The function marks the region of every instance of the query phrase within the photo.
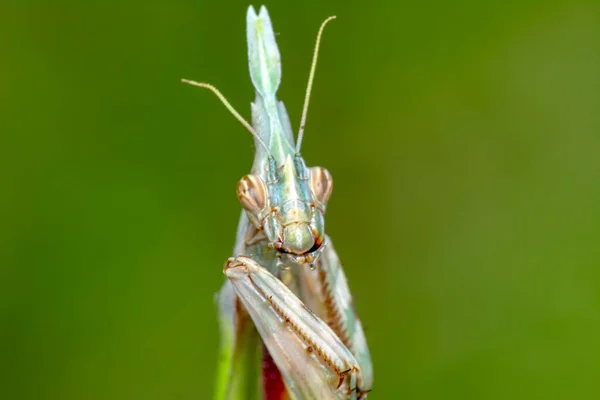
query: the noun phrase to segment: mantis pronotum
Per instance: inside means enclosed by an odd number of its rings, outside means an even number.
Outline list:
[[[372,386],[373,370],[363,330],[353,306],[346,278],[330,238],[324,234],[324,214],[332,189],[332,176],[322,167],[307,167],[300,153],[308,105],[322,31],[333,16],[324,21],[318,33],[299,131],[296,143],[284,104],[275,98],[281,77],[281,62],[270,19],[265,6],[257,13],[251,5],[247,13],[247,35],[250,76],[257,95],[252,105],[252,125],[248,124],[217,89],[208,84],[185,80],[189,84],[211,89],[255,138],[256,152],[251,173],[239,180],[237,195],[243,207],[238,226],[233,258],[228,259],[224,269],[227,279],[218,295],[221,338],[221,354],[215,398],[232,400],[254,398],[271,399],[365,399]],[[256,331],[264,345],[260,365],[256,355],[259,342]],[[262,388],[256,388],[260,369]]]

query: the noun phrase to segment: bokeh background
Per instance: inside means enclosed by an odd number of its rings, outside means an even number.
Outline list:
[[[597,1],[315,1],[268,3],[284,62],[281,95],[297,128],[316,32],[322,20],[333,13],[339,18],[327,28],[322,45],[303,151],[308,164],[327,166],[336,183],[326,225],[342,258],[371,347],[376,374],[372,399],[599,399],[600,393],[600,7]],[[246,1],[163,0],[82,2],[76,1],[7,0],[0,3],[0,397],[4,399],[208,399],[213,392],[218,336],[213,296],[223,282],[222,265],[231,252],[240,207],[235,196],[235,183],[249,170],[253,154],[252,138],[209,92],[178,83],[182,77],[215,83],[248,118],[253,92],[247,72],[245,29]]]

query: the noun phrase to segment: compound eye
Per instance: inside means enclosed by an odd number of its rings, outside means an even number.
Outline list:
[[[243,207],[248,211],[255,214],[266,208],[266,187],[260,178],[255,175],[245,175],[239,182],[237,186],[237,195]]]
[[[324,168],[320,167],[310,167],[310,185],[316,199],[321,204],[325,205],[329,199],[332,191],[333,183],[331,174]]]

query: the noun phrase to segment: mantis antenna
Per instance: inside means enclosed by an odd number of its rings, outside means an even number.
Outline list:
[[[305,97],[302,114],[299,130],[296,147],[296,152],[299,152],[301,147],[307,115],[308,108],[311,91],[317,62],[320,43],[322,34],[324,29],[328,22],[336,18],[336,16],[329,16],[321,25],[317,37],[308,81]]]
[[[218,89],[212,85],[207,83],[198,82],[190,80],[185,79],[181,79],[181,82],[187,83],[191,85],[200,87],[208,89],[214,93],[219,99],[223,104],[233,115],[254,137],[262,147],[264,147],[268,154],[270,154],[268,147],[258,134],[253,128],[235,109]]]

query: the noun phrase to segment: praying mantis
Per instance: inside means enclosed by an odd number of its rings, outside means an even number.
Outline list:
[[[325,233],[325,210],[332,191],[332,176],[322,167],[307,167],[300,153],[321,36],[326,24],[336,17],[327,18],[319,29],[310,72],[299,131],[296,142],[285,106],[275,97],[281,78],[281,60],[267,8],[261,6],[258,15],[251,5],[247,12],[247,37],[250,76],[256,93],[255,101],[251,103],[252,126],[243,118],[214,86],[185,79],[181,81],[211,90],[254,137],[256,152],[251,172],[240,180],[237,187],[237,195],[243,208],[238,224],[233,257],[227,260],[223,271],[227,278],[217,297],[221,340],[220,355],[215,400],[264,399],[365,399],[372,386],[373,369],[364,331],[354,308],[346,277],[331,240]]]

